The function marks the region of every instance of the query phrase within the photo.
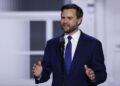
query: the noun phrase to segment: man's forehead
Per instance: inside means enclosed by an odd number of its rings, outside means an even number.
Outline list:
[[[76,15],[76,10],[74,9],[65,9],[67,10],[63,10],[62,15]]]

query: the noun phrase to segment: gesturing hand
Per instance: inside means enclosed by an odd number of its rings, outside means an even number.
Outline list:
[[[87,67],[89,66],[85,65],[84,64],[85,72],[87,76],[91,81],[95,81],[95,75],[94,71],[90,68]]]
[[[38,78],[40,77],[43,69],[41,63],[41,61],[38,61],[38,64],[34,64],[32,70],[34,76]]]

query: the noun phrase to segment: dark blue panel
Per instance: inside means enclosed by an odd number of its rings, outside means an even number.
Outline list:
[[[64,0],[18,0],[18,10],[21,11],[56,11],[60,10],[60,9],[64,2]]]
[[[46,38],[46,30],[45,21],[31,21],[30,24],[30,50],[44,50],[45,46]]]
[[[56,37],[62,34],[63,32],[61,28],[60,21],[54,21],[53,24],[53,36]]]

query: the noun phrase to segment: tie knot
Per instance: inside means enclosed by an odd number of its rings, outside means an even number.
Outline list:
[[[70,36],[68,36],[68,40],[71,40],[73,38]]]

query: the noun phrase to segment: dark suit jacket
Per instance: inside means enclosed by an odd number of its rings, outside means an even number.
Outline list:
[[[53,74],[53,79],[52,86],[63,86],[63,82],[64,82],[64,86],[96,86],[101,83],[105,81],[107,76],[106,72],[106,68],[104,62],[104,57],[101,42],[98,40],[92,37],[85,34],[86,33],[81,32],[81,35],[79,39],[77,47],[75,53],[72,63],[71,67],[70,72],[69,74],[66,73],[64,65],[62,68],[61,62],[63,65],[63,63],[61,59],[59,48],[60,44],[60,37],[56,38],[53,39],[48,41],[45,50],[45,54],[42,62],[43,70],[42,75],[40,80],[36,80],[35,78],[36,84],[41,83],[47,81],[50,77],[51,71]],[[96,78],[95,82],[91,82],[86,75],[85,72],[84,66],[85,64],[89,65],[87,66],[93,69],[95,73],[96,77]],[[64,67],[64,72],[62,72],[63,70]],[[63,77],[64,75],[64,79]]]

